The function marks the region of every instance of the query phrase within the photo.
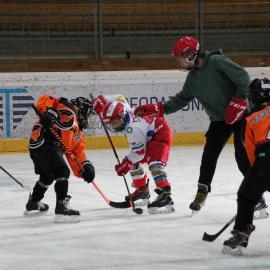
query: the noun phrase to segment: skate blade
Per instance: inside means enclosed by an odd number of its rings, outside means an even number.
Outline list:
[[[149,215],[150,214],[166,214],[175,212],[175,210],[173,206],[174,205],[168,205],[160,208],[158,207],[154,207],[148,208]]]
[[[23,215],[28,216],[38,216],[43,215],[49,212],[47,211],[49,210],[43,211],[33,210],[31,211],[25,210],[23,213]]]
[[[59,214],[55,215],[54,222],[57,223],[78,223],[80,220],[80,216],[78,215],[74,216],[64,215],[57,215]]]
[[[139,206],[144,206],[150,203],[150,200],[148,199],[141,199],[139,200],[134,202],[134,203],[136,207]]]
[[[254,219],[264,219],[269,217],[269,215],[266,208],[263,209],[255,211],[254,215]]]
[[[243,254],[244,247],[238,246],[234,249],[230,248],[232,247],[227,246],[223,246],[223,254],[226,254],[238,256],[242,256]]]

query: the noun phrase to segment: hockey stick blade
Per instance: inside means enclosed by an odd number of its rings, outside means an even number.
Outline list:
[[[125,208],[129,208],[133,206],[131,204],[130,201],[128,201],[118,202],[110,201],[109,205],[112,207],[116,208],[120,208],[124,209]],[[134,206],[133,210],[136,214],[141,215],[143,213],[143,209],[139,208],[135,208]]]
[[[26,185],[22,183],[12,175],[4,168],[1,166],[0,165],[0,169],[4,172],[19,185],[24,189],[31,192],[31,187],[28,185]]]
[[[221,230],[219,230],[216,234],[212,234],[212,235],[205,232],[204,232],[202,240],[204,241],[211,242],[215,241],[216,238],[218,238],[218,236],[222,234],[234,221],[236,217],[235,215],[234,217],[233,217],[223,226]]]
[[[126,201],[118,202],[111,201],[101,190],[99,186],[97,185],[95,181],[92,181],[92,184],[97,191],[103,198],[107,203],[109,205],[114,208],[130,208],[131,206],[131,204],[130,203]]]
[[[110,201],[109,205],[112,207],[117,208],[130,208],[131,206],[130,202],[127,201],[119,202]]]
[[[221,233],[219,233],[211,235],[205,232],[204,232],[202,240],[205,241],[209,242],[213,242]]]
[[[133,210],[136,214],[141,215],[143,213],[143,209],[141,208],[133,208]]]

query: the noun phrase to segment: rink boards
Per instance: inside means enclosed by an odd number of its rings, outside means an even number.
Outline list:
[[[159,70],[155,71],[125,71],[103,72],[87,72],[19,73],[0,73],[0,152],[26,151],[28,139],[34,122],[38,119],[31,107],[40,96],[45,94],[59,97],[74,98],[78,96],[89,97],[90,92],[94,96],[101,94],[105,95],[120,94],[124,95],[128,100],[132,108],[143,104],[154,103],[160,101],[166,101],[172,96],[181,90],[186,77],[186,72],[175,70]],[[200,102],[195,99],[178,112],[165,116],[174,132],[174,145],[183,145],[202,144],[204,141],[204,134],[209,124],[208,118]],[[109,148],[109,144],[101,124],[97,117],[93,117],[90,122],[90,127],[86,132],[86,149]],[[247,70],[251,77],[258,77],[269,76],[270,72],[270,68],[248,68]],[[112,134],[113,140],[117,147],[126,147],[127,143],[124,137],[116,136]]]
[[[185,145],[189,145],[204,144],[204,133],[195,132],[193,133],[174,133],[174,137],[173,144],[175,146]],[[28,139],[14,139],[10,140],[8,139],[0,140],[0,153],[7,152],[23,152],[27,151],[28,147]],[[108,140],[106,136],[87,136],[86,139],[86,149],[105,149],[111,147]],[[119,136],[112,136],[112,140],[115,147],[120,148],[128,147],[127,141],[125,137]]]

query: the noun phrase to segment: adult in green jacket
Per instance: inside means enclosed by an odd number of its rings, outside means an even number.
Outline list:
[[[198,182],[198,189],[194,201],[190,204],[190,208],[194,211],[199,211],[204,204],[208,194],[211,190],[211,185],[219,155],[232,133],[234,133],[234,137],[235,157],[239,168],[244,176],[250,166],[243,143],[242,133],[242,126],[243,118],[247,105],[246,97],[249,85],[251,80],[246,70],[223,55],[221,50],[210,52],[200,52],[200,46],[198,41],[192,37],[184,37],[176,41],[172,49],[172,55],[180,69],[189,71],[182,90],[163,104],[163,103],[150,104],[139,106],[135,109],[135,114],[142,116],[161,116],[175,112],[186,106],[192,99],[196,98],[203,106],[210,119],[209,129],[206,133],[206,141],[202,157],[200,169],[200,174]],[[264,200],[262,203],[266,206]]]

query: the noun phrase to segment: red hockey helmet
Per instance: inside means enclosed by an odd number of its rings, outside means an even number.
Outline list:
[[[105,106],[102,114],[102,118],[104,122],[110,130],[120,132],[124,130],[127,122],[127,112],[123,103],[121,102],[113,101],[115,102],[110,102]]]
[[[102,114],[102,118],[103,120],[107,125],[110,130],[114,130],[118,132],[119,132],[123,131],[126,125],[127,113],[123,103],[115,101],[109,103],[105,106]]]
[[[117,118],[119,118],[123,116],[125,112],[124,106],[122,103],[114,101],[115,102],[110,102],[105,105],[102,115],[104,122],[110,122]]]
[[[195,55],[197,54],[200,48],[200,45],[198,41],[194,38],[189,36],[185,36],[177,40],[174,44],[172,48],[172,55],[173,57],[177,57],[187,55],[191,55],[189,54]]]

